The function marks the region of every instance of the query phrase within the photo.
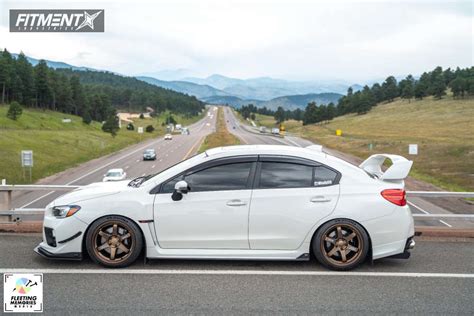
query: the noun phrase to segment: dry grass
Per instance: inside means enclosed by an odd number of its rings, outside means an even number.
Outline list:
[[[327,124],[290,128],[290,131],[328,147],[363,158],[374,153],[391,153],[408,156],[408,144],[418,144],[419,155],[410,157],[414,162],[411,176],[450,190],[474,190],[474,100],[453,100],[451,96],[440,100],[430,98],[420,101],[413,101],[397,100],[390,103],[377,106],[365,115],[357,115],[353,114],[339,117]],[[341,129],[343,133],[342,137],[335,136],[336,129]],[[369,151],[369,144],[373,144],[373,148]]]
[[[211,134],[206,137],[199,150],[199,153],[203,152],[208,149],[223,146],[236,145],[240,144],[240,140],[232,134],[227,130],[224,115],[223,108],[219,106],[217,116],[217,123],[216,132]]]

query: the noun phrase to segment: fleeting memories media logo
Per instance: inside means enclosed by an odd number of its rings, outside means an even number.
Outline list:
[[[40,10],[12,9],[9,16],[10,32],[104,32],[105,11],[101,9],[73,10]]]
[[[43,312],[43,276],[41,273],[27,274],[5,273],[4,276],[4,307],[3,312],[18,312],[22,313]]]

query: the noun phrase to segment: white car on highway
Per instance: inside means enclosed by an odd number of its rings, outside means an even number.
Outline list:
[[[117,168],[115,169],[109,169],[105,175],[104,173],[103,182],[114,181],[120,181],[126,179],[126,172],[121,168]]]
[[[157,174],[114,183],[93,183],[61,196],[47,206],[44,219],[43,240],[34,251],[47,258],[80,259],[87,254],[94,261],[107,267],[124,267],[134,262],[142,251],[147,258],[279,260],[309,260],[312,255],[326,267],[338,270],[352,269],[365,261],[387,257],[408,258],[414,245],[414,222],[405,197],[404,178],[408,175],[412,162],[400,156],[380,154],[371,156],[358,167],[322,152],[320,145],[304,148],[270,145],[246,145],[211,149],[179,163]],[[387,158],[393,164],[383,172],[382,165]]]
[[[172,134],[167,134],[164,136],[164,140],[172,140],[173,136],[172,138]]]

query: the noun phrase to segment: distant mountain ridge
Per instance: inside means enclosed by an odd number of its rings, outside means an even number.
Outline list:
[[[280,106],[284,108],[284,109],[293,110],[298,108],[303,109],[311,102],[316,102],[317,105],[328,104],[332,102],[336,104],[343,95],[336,93],[322,93],[316,94],[293,95],[278,97],[267,101],[251,99],[243,99],[233,96],[214,96],[202,99],[206,102],[212,104],[228,104],[237,107],[241,107],[242,105],[253,104],[258,107],[267,107],[268,109],[275,110]]]
[[[310,102],[314,101],[318,104],[336,103],[341,96],[346,93],[348,88],[352,87],[354,92],[363,89],[359,84],[351,85],[343,81],[292,81],[267,77],[262,77],[246,79],[239,79],[216,74],[204,78],[192,77],[185,77],[179,80],[167,80],[159,79],[153,76],[163,76],[167,78],[175,78],[192,72],[185,69],[155,72],[152,76],[135,76],[140,80],[156,86],[193,96],[205,102],[213,104],[228,104],[236,106],[252,103],[257,106],[275,109],[281,106],[286,109],[304,108]],[[48,66],[57,69],[71,69],[77,71],[103,71],[87,67],[70,65],[64,62],[45,60]],[[40,60],[27,56],[28,60],[34,67]],[[19,54],[11,54],[16,58]]]

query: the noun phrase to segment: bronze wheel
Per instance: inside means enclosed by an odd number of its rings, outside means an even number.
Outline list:
[[[121,267],[126,266],[133,262],[137,258],[141,251],[142,245],[142,238],[141,233],[135,223],[125,218],[117,216],[107,216],[93,223],[88,231],[86,243],[87,249],[90,256],[96,262],[109,267]]]
[[[322,226],[318,231],[313,241],[313,250],[319,262],[332,269],[339,270],[348,270],[353,268],[360,264],[365,258],[368,252],[369,243],[367,234],[361,226],[355,222],[348,220],[334,220]]]

